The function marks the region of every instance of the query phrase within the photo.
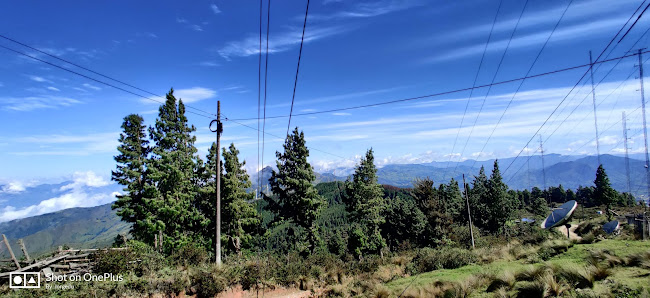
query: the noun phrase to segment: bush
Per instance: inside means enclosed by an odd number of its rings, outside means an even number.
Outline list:
[[[472,234],[468,225],[461,225],[455,224],[451,226],[451,232],[449,235],[450,239],[457,245],[460,247],[468,249],[472,247],[472,237],[471,239]],[[480,229],[473,225],[472,227],[475,245],[483,241],[480,236]]]
[[[204,249],[197,246],[193,244],[190,244],[183,246],[179,249],[172,255],[172,259],[176,265],[182,265],[187,266],[192,265],[194,266],[202,264],[206,262],[208,258],[208,254]]]
[[[127,250],[110,250],[106,251],[99,251],[94,254],[95,262],[94,267],[94,271],[100,273],[111,273],[115,274],[126,273],[131,270],[130,265],[136,260],[133,257],[131,252]]]
[[[116,250],[98,251],[92,255],[95,261],[94,267],[94,271],[98,273],[111,273],[115,274],[132,272],[139,276],[159,270],[165,265],[165,260],[163,256],[145,243],[139,241],[129,240],[127,249],[121,250]]]
[[[203,268],[199,269],[192,274],[191,279],[192,288],[196,290],[197,297],[214,297],[225,290],[227,286],[227,282],[224,278],[220,271],[215,271],[208,269]]]
[[[418,251],[411,264],[409,264],[407,269],[413,274],[421,273],[441,269],[455,269],[476,262],[477,258],[475,254],[469,250],[456,248],[447,248],[437,249],[425,248]]]

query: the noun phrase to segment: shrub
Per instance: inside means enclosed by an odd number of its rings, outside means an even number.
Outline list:
[[[195,266],[206,262],[208,258],[207,252],[203,249],[193,244],[187,244],[179,249],[172,255],[172,259],[175,264],[187,266],[191,265]]]
[[[590,232],[590,233],[585,234],[579,241],[580,244],[590,244],[595,242],[596,238],[594,234]]]
[[[207,268],[201,268],[192,273],[191,280],[192,288],[196,290],[197,297],[214,297],[225,290],[227,286],[227,281],[223,278],[223,274],[219,274],[222,272],[217,270],[216,272]]]
[[[413,274],[426,272],[441,269],[455,269],[476,262],[477,258],[475,254],[469,250],[456,248],[447,248],[437,249],[425,248],[418,251],[412,262],[408,267],[409,271]]]
[[[100,251],[94,254],[95,260],[94,268],[93,268],[95,272],[104,273],[114,273],[112,274],[126,273],[131,270],[130,266],[131,262],[136,260],[132,257],[132,253],[127,250],[110,250],[106,251]]]

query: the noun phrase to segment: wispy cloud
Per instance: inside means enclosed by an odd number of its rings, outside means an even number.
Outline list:
[[[217,5],[213,4],[212,5],[211,3],[210,8],[214,14],[218,14],[222,12],[221,11],[218,7]]]
[[[0,105],[4,110],[23,111],[30,111],[40,109],[44,109],[64,107],[82,103],[81,101],[67,97],[53,96],[31,96],[29,97],[0,97]]]
[[[204,61],[199,63],[200,66],[211,67],[215,67],[222,66],[219,63],[211,61]]]
[[[374,90],[358,91],[335,95],[303,100],[296,101],[294,105],[300,106],[319,103],[330,102],[362,97],[379,94],[392,92],[395,91],[410,87],[411,86],[398,86],[400,87],[395,87],[378,89]],[[292,105],[289,103],[280,103],[282,104],[267,105],[267,108],[279,108],[286,107]]]
[[[61,90],[57,88],[52,86],[48,86],[50,87],[47,87],[47,89],[53,91],[57,91],[57,92]]]
[[[207,99],[213,98],[217,95],[217,91],[208,88],[200,87],[191,87],[193,88],[179,89],[174,89],[174,96],[178,99],[182,99],[183,103],[187,104],[188,103],[196,102]],[[141,99],[141,103],[152,104],[157,104],[156,102],[146,99]]]
[[[395,12],[404,10],[425,4],[421,1],[417,1],[379,0],[381,1],[355,3],[351,8],[331,14],[313,14],[308,17],[312,20],[326,20],[352,18],[365,18],[379,16]],[[327,1],[323,4],[326,4],[339,1]]]
[[[252,35],[242,40],[229,42],[224,46],[215,51],[224,59],[229,60],[233,57],[245,57],[259,54],[259,41],[258,37]],[[269,53],[276,53],[289,50],[291,47],[299,45],[301,40],[302,28],[297,28],[280,33],[274,34],[269,41]],[[339,27],[323,27],[321,28],[312,26],[306,30],[304,41],[307,43],[345,32],[351,28]]]
[[[38,135],[15,138],[10,141],[15,144],[31,144],[48,145],[40,147],[45,150],[31,151],[24,150],[17,152],[12,152],[9,154],[20,156],[85,156],[100,153],[104,153],[115,152],[118,145],[119,132],[110,132],[106,133],[97,133],[81,135],[63,135],[59,134],[43,135]]]
[[[90,89],[98,91],[103,89],[97,86],[92,85],[88,83],[84,83],[82,86],[89,89]]]
[[[549,43],[588,38],[593,38],[594,32],[605,33],[625,22],[625,19],[617,18],[609,18],[565,27],[561,27],[554,32]],[[474,55],[480,55],[483,51],[485,47],[485,43],[482,43],[455,49],[425,59],[424,62],[431,63],[452,60]],[[515,49],[528,47],[543,44],[552,32],[548,30],[527,34],[522,36],[518,36],[512,39],[509,49]],[[506,49],[509,39],[503,39],[489,43],[487,50],[489,52],[498,52]]]
[[[336,112],[332,113],[332,115],[339,116],[347,116],[351,115],[350,113],[340,112]]]
[[[30,74],[29,79],[30,79],[36,82],[45,83],[45,82],[50,83],[52,83],[52,81],[39,76],[31,75]]]
[[[618,1],[602,0],[574,2],[569,9],[563,19],[563,22],[580,22],[588,17],[601,15],[611,17],[611,12],[615,10],[615,6],[620,6],[637,2],[633,0],[622,0]],[[524,16],[519,22],[518,28],[523,29],[543,25],[554,24],[565,9],[566,4],[562,3],[554,7],[545,10],[527,11]],[[449,33],[440,37],[436,37],[436,41],[445,40],[451,40],[460,37],[466,38],[486,35],[492,28],[492,22],[466,27]],[[519,19],[515,17],[501,20],[494,24],[494,29],[493,34],[497,34],[501,32],[511,32]]]
[[[176,20],[177,23],[182,24],[186,27],[190,29],[198,32],[202,32],[203,30],[202,26],[198,25],[199,24],[194,24],[190,22],[186,19],[177,17]]]

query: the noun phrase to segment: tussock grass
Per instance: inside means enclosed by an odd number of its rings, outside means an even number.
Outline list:
[[[507,271],[502,274],[503,275],[493,277],[487,289],[487,292],[495,292],[501,289],[510,290],[513,288],[516,281],[515,276],[512,272],[508,271]]]

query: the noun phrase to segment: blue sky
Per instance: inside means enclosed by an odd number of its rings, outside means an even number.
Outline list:
[[[173,87],[188,106],[216,113],[216,100],[221,100],[223,113],[231,119],[257,117],[259,25],[259,2],[217,1],[159,1],[154,4],[140,1],[2,1],[1,34],[161,96]],[[467,1],[311,0],[294,109],[294,113],[312,112],[411,97],[471,87],[500,1]],[[470,91],[366,109],[293,117],[291,124],[304,130],[311,153],[310,161],[319,172],[352,167],[366,150],[373,146],[378,165],[517,156],[520,151],[534,153],[537,143],[524,149],[526,143],[587,69],[582,69],[526,80],[515,97],[519,82],[474,91],[459,133]],[[148,125],[154,124],[158,104],[0,48],[0,161],[0,182],[11,183],[18,189],[35,181],[72,180],[89,173],[106,181],[115,165],[113,158],[123,117],[132,112],[143,115]],[[524,76],[570,1],[563,0],[529,1],[499,71],[495,74],[525,1],[503,0],[476,84],[481,85]],[[588,63],[589,49],[597,56],[640,4],[639,0],[574,0],[532,69],[532,74]],[[634,72],[637,57],[601,65],[594,73],[598,106],[601,153],[622,154],[621,111],[628,112],[632,152],[643,151],[638,85]],[[306,1],[273,1],[271,11],[267,116],[279,116],[289,112]],[[589,85],[580,84],[540,132],[546,137],[554,132],[544,145],[546,152],[569,154],[595,154],[595,136]],[[235,143],[250,172],[257,167],[257,131],[226,121],[223,144]],[[632,48],[648,47],[648,16],[644,16],[608,57],[620,56]],[[145,94],[0,38],[0,44],[141,94]],[[215,137],[208,129],[209,119],[189,114],[189,121],[197,127],[197,146],[202,157]],[[266,136],[265,165],[274,164],[275,152],[281,148],[282,139]],[[268,133],[284,136],[288,118],[269,119],[266,124]],[[511,99],[512,103],[492,137],[487,140]],[[256,128],[256,119],[240,122]],[[486,103],[478,116],[484,97]]]

